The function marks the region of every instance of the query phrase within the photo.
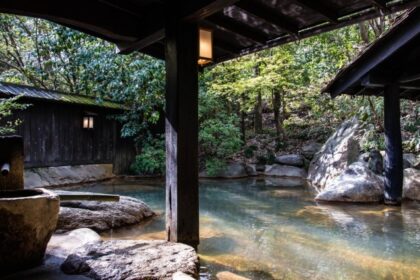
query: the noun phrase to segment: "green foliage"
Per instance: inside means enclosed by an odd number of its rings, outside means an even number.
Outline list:
[[[21,122],[22,121],[16,118],[11,118],[10,120],[10,117],[12,117],[14,112],[17,111],[26,109],[29,105],[28,104],[24,104],[18,103],[18,101],[19,97],[13,97],[15,98],[1,99],[0,100],[0,135],[6,135],[15,133],[16,129],[16,127],[20,125]]]
[[[200,125],[199,138],[200,155],[205,163],[205,166],[209,167],[215,172],[222,167],[227,158],[236,152],[241,148],[242,143],[240,139],[240,132],[238,126],[239,119],[236,115],[229,114],[228,108],[224,107],[225,103],[222,97],[209,94],[203,87],[200,91],[199,121]]]
[[[132,164],[131,169],[134,173],[139,174],[146,175],[150,175],[165,174],[165,151],[164,140],[162,136],[154,138],[151,138],[146,141],[144,141],[144,145],[141,150],[140,154],[136,156],[135,162]]]
[[[369,128],[362,144],[364,150],[383,149],[382,124],[383,98],[353,98],[341,96],[333,100],[328,95],[320,95],[321,90],[339,69],[351,61],[363,47],[388,27],[391,20],[387,18],[352,26],[249,55],[205,69],[200,77],[199,116],[199,138],[200,166],[211,173],[216,173],[225,167],[227,160],[235,157],[237,153],[252,161],[255,157],[261,163],[273,163],[275,152],[287,149],[293,150],[303,142],[309,140],[324,141],[340,122],[355,115]],[[122,123],[122,135],[136,138],[139,153],[133,166],[134,172],[145,174],[163,173],[164,169],[164,149],[161,137],[153,137],[150,129],[159,119],[164,108],[165,68],[163,62],[137,52],[127,56],[117,55],[112,44],[53,23],[37,19],[14,16],[0,15],[0,80],[92,96],[100,103],[106,98],[123,103],[128,109],[122,115],[112,116]],[[420,109],[417,103],[402,102],[402,122],[405,151],[420,151],[419,121]],[[0,118],[8,118],[12,112],[23,108],[13,101],[6,103],[1,102],[0,109]],[[260,140],[253,134],[256,126],[256,116],[260,117],[262,109],[265,113],[263,136]],[[11,133],[19,122],[11,122],[0,128],[0,133]],[[241,136],[249,139],[259,147],[242,143]],[[273,123],[273,111],[278,113],[278,121]],[[245,134],[241,135],[240,127],[245,129]],[[238,153],[244,144],[244,152]],[[267,113],[271,119],[267,121]]]
[[[223,159],[215,158],[210,158],[206,160],[205,165],[206,171],[208,176],[214,176],[218,174],[226,167],[226,163]]]
[[[165,75],[163,62],[137,52],[125,56],[116,54],[114,45],[107,42],[74,30],[43,20],[38,19],[5,15],[0,15],[0,79],[4,81],[30,85],[47,89],[93,96],[100,103],[105,97],[121,103],[130,109],[123,114],[115,117],[123,124],[122,136],[135,136],[139,142],[148,131],[150,126],[157,122],[162,111],[164,101]]]
[[[363,151],[370,152],[368,151],[378,150],[380,151],[385,149],[384,137],[382,133],[380,133],[376,130],[372,124],[368,125],[367,125],[366,129],[360,144]]]

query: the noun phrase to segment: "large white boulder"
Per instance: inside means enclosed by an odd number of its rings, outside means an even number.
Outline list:
[[[342,173],[350,164],[358,160],[359,154],[360,152],[359,139],[361,135],[360,130],[360,125],[356,117],[342,123],[336,131],[326,142],[318,153],[314,157],[310,164],[308,172],[308,178],[311,183],[316,189],[321,190],[336,177]]]
[[[320,201],[351,202],[378,202],[383,200],[384,192],[383,179],[377,175],[360,162],[357,162],[352,164],[340,175],[327,184],[325,188],[316,196],[315,200]]]
[[[403,194],[403,198],[405,198],[413,200],[419,200],[420,202],[420,170],[418,170],[413,168],[409,168],[404,170],[404,175]]]

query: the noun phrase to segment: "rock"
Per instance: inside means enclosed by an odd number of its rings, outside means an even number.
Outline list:
[[[383,158],[380,152],[376,150],[369,152],[368,167],[368,168],[376,174],[382,175],[382,174],[384,170],[383,168],[384,166]]]
[[[101,241],[101,237],[94,231],[90,229],[86,228],[81,228],[62,234],[54,234],[48,244],[47,252],[51,255],[65,259],[69,255],[73,253],[78,249],[89,243]]]
[[[266,185],[270,186],[279,187],[302,187],[306,185],[306,180],[302,178],[296,177],[265,177],[264,180]]]
[[[239,163],[228,163],[225,169],[220,171],[215,174],[209,175],[206,171],[200,173],[200,177],[209,178],[238,178],[247,177],[248,175],[245,166],[245,164]]]
[[[189,275],[185,274],[186,273],[180,272],[179,271],[174,274],[173,273],[172,280],[195,280],[194,278]]]
[[[245,169],[248,176],[257,176],[258,174],[256,169],[256,165],[254,164],[246,164]]]
[[[73,254],[69,255],[60,268],[67,274],[80,274],[93,279],[160,279],[171,279],[175,273],[181,272],[196,278],[198,277],[199,267],[199,261],[194,249],[188,245],[163,241],[119,240],[112,240],[108,241],[102,241],[88,244]]]
[[[404,175],[403,194],[403,198],[411,199],[412,200],[419,200],[420,202],[420,170],[419,170],[412,168],[408,168],[404,170]]]
[[[321,149],[323,145],[320,143],[314,142],[310,142],[302,147],[301,152],[302,154],[305,158],[312,159],[315,154]]]
[[[219,272],[216,274],[216,278],[219,280],[251,280],[248,278],[246,278],[233,273],[228,271],[221,271],[223,272]]]
[[[145,203],[138,199],[124,196],[120,196],[120,202],[81,201],[67,201],[61,203],[59,218],[57,228],[57,232],[64,232],[80,228],[89,228],[95,231],[100,232],[129,225],[137,224],[155,215],[155,214]]]
[[[267,165],[264,174],[268,176],[283,177],[291,177],[306,178],[306,171],[302,168],[297,167],[293,166],[289,166],[283,165],[274,164],[272,165]]]
[[[266,165],[264,164],[259,163],[257,164],[256,165],[256,171],[259,172],[264,172],[266,168]]]
[[[40,264],[43,260],[47,245],[56,227],[57,223],[59,207],[59,200],[58,196],[51,192],[43,189],[25,190],[0,192],[0,275],[32,267]]]
[[[112,173],[112,164],[93,164],[92,165],[66,166],[25,169],[25,188],[28,189],[40,187],[46,187],[59,186],[84,183],[99,181],[115,177]]]
[[[275,157],[275,163],[283,165],[287,165],[291,166],[302,167],[304,166],[304,157],[301,155],[293,154],[289,154],[291,155],[283,155]]]
[[[337,130],[327,141],[320,150],[314,157],[310,164],[308,172],[308,178],[313,186],[320,191],[330,182],[339,175],[352,163],[358,160],[360,149],[358,141],[360,134],[359,130],[360,126],[356,118],[351,118],[353,119],[343,122]]]
[[[319,201],[355,202],[378,202],[383,200],[384,191],[383,188],[383,180],[362,164],[358,162],[355,162],[348,167],[343,173],[327,184],[323,191],[318,194],[315,199]]]
[[[367,165],[370,157],[369,155],[370,154],[366,152],[361,154],[360,154],[357,161]],[[382,157],[382,154],[381,155]]]
[[[411,153],[404,153],[403,156],[403,163],[404,169],[413,167],[417,163],[417,159],[415,155]]]

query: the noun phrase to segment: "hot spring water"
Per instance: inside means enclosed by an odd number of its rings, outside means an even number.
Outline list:
[[[405,203],[401,209],[376,204],[370,205],[325,204],[317,205],[313,200],[313,194],[302,188],[285,188],[277,184],[274,179],[259,180],[248,179],[224,181],[203,181],[200,185],[200,228],[201,242],[199,249],[201,264],[213,275],[220,271],[230,271],[252,279],[420,279],[420,203]],[[165,203],[163,182],[138,182],[116,181],[81,187],[77,190],[107,193],[114,193],[135,197],[145,201],[159,216],[141,225],[114,231],[104,235],[105,238],[124,239],[165,239],[164,211]]]

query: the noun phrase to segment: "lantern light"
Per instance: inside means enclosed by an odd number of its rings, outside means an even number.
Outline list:
[[[210,63],[213,59],[213,35],[211,30],[203,29],[199,28],[199,57],[198,64],[200,65],[204,65]]]
[[[94,127],[94,117],[92,116],[84,116],[83,119],[83,128],[86,129],[93,129]]]

